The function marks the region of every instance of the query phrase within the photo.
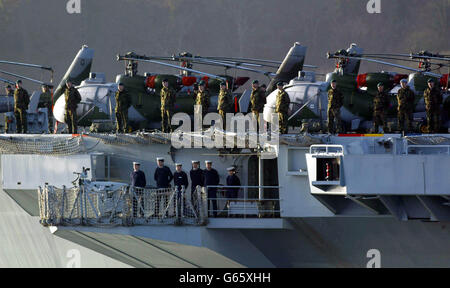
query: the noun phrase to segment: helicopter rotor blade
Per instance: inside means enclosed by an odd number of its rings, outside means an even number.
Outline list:
[[[52,67],[49,67],[40,65],[24,63],[9,61],[0,60],[0,64],[7,64],[11,65],[22,66],[26,67],[35,68],[51,71],[53,71]]]
[[[402,65],[392,63],[373,59],[363,57],[345,56],[342,55],[336,56],[329,55],[329,58],[343,58],[360,60],[370,62],[386,65],[395,67],[420,73],[430,76],[441,78],[443,76],[440,74],[430,72],[422,71],[421,70]]]
[[[214,57],[208,56],[210,57],[203,57],[201,58],[214,59],[220,60],[239,61],[246,61],[248,65],[248,63],[254,62],[253,64],[259,63],[258,64],[266,67],[279,68],[279,66],[283,63],[280,61],[269,60],[263,59],[245,58],[231,57]],[[309,68],[317,68],[319,67],[315,65],[311,65],[305,64],[302,66]],[[260,63],[266,63],[275,64],[278,66],[263,64]]]
[[[169,67],[194,73],[196,74],[208,76],[208,77],[224,81],[226,81],[226,79],[222,77],[213,74],[207,73],[200,71],[175,65],[167,63],[154,60],[150,60],[134,58],[130,57],[122,56],[118,55],[117,59],[118,61],[122,60],[137,61],[151,63]]]
[[[38,84],[45,85],[51,88],[53,87],[53,85],[31,78],[21,75],[17,74],[2,70],[0,70],[0,73],[7,75],[8,75],[22,79],[30,81]]]
[[[187,57],[183,59],[185,59],[189,60],[190,59],[195,60],[206,63],[215,64],[215,65],[224,67],[229,69],[230,68],[244,70],[252,72],[266,75],[270,76],[274,76],[276,75],[275,73],[266,71],[258,70],[246,67],[243,67],[237,64],[231,64],[215,60],[205,59],[200,58],[202,57],[189,58],[191,57]]]

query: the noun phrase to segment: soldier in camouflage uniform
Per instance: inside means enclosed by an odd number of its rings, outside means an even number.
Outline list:
[[[290,99],[288,94],[287,93],[283,88],[283,82],[278,82],[277,84],[278,92],[276,100],[276,108],[275,112],[278,113],[279,121],[279,127],[280,134],[287,134],[288,132],[288,112],[290,103]]]
[[[260,125],[259,120],[260,122],[259,115],[261,113],[263,113],[265,102],[266,104],[266,99],[264,93],[259,86],[259,84],[258,80],[254,80],[252,84],[252,91],[250,99],[251,103],[251,110],[253,114],[257,120],[259,125]]]
[[[81,96],[76,88],[72,84],[71,80],[66,80],[66,88],[64,93],[65,97],[65,122],[68,127],[69,134],[77,134],[77,123],[78,121],[77,116],[77,112],[76,114],[78,104],[81,102]]]
[[[123,83],[119,83],[117,93],[116,91],[115,98],[116,104],[115,108],[116,124],[116,133],[127,133],[128,131],[128,110],[131,105],[131,98],[127,91],[126,91]]]
[[[401,87],[398,92],[397,96],[398,108],[398,124],[399,130],[406,132],[412,131],[412,122],[413,118],[414,100],[415,96],[414,94],[407,85],[407,80],[402,78],[401,83]],[[404,129],[405,120],[406,118],[407,130]]]
[[[388,132],[387,131],[386,118],[386,114],[387,110],[389,107],[389,101],[387,93],[384,90],[384,86],[381,82],[377,84],[378,91],[374,98],[373,103],[373,131],[378,134],[379,129],[379,125],[382,125],[384,133]]]
[[[201,105],[202,107],[202,116],[204,117],[208,111],[209,110],[210,102],[210,97],[209,92],[205,87],[205,83],[203,80],[199,82],[198,89],[199,89],[197,95],[196,101],[196,105]]]
[[[221,81],[220,86],[220,90],[218,98],[218,104],[217,109],[223,120],[223,124],[225,125],[225,117],[226,113],[230,111],[231,98],[231,94],[227,88],[226,90],[226,83]]]
[[[52,108],[53,104],[52,101],[52,97],[48,86],[44,84],[41,86],[42,92],[39,99],[38,108],[47,108],[48,120],[48,129],[49,133],[52,133],[53,122],[52,119]]]
[[[6,95],[4,96],[9,97],[14,97],[14,91],[12,89],[11,85],[7,85],[5,88]],[[5,119],[5,133],[9,133],[9,126],[8,121],[9,123],[8,115],[7,117],[5,113],[4,121]],[[10,102],[8,100],[8,111],[9,109],[9,104]]]
[[[443,98],[441,93],[435,84],[434,79],[430,78],[428,81],[428,88],[424,92],[424,99],[426,108],[427,118],[427,127],[429,133],[438,133],[440,129],[440,106],[443,102]]]
[[[16,83],[16,89],[14,92],[14,113],[16,120],[17,129],[17,133],[22,133],[26,134],[27,132],[27,111],[30,100],[30,99],[29,95],[27,91],[21,87],[23,81],[19,80]]]
[[[172,131],[171,124],[171,119],[173,111],[173,108],[175,100],[175,92],[173,89],[169,88],[169,84],[168,79],[164,79],[163,82],[163,86],[160,93],[161,99],[161,119],[162,117],[161,128],[162,132],[166,133],[170,133]]]
[[[337,84],[336,80],[331,80],[331,87],[328,91],[328,132],[334,135],[335,131],[340,134],[342,128],[340,110],[343,105],[344,96],[337,88]],[[335,129],[335,121],[336,123],[337,129]]]

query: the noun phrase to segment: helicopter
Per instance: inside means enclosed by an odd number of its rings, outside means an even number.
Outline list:
[[[116,82],[106,82],[104,74],[91,72],[88,77],[76,86],[82,98],[77,110],[80,125],[87,126],[94,121],[107,121],[114,122],[115,94],[117,90],[118,83],[123,83],[131,96],[132,104],[128,112],[129,125],[135,129],[160,128],[160,90],[164,79],[169,80],[169,85],[177,91],[174,113],[183,112],[192,115],[197,82],[203,80],[210,92],[211,98],[210,110],[215,112],[219,90],[219,84],[223,81],[227,82],[228,89],[234,92],[245,84],[251,78],[231,76],[227,73],[230,69],[239,70],[262,74],[271,79],[267,91],[273,91],[277,81],[289,81],[304,67],[317,67],[312,65],[304,65],[306,47],[297,42],[291,47],[283,62],[261,59],[222,57],[207,56],[209,57],[194,56],[190,53],[185,52],[170,56],[146,56],[130,52],[123,55],[117,55],[117,61],[125,61],[125,73],[116,76]],[[138,62],[149,63],[169,67],[179,70],[179,74],[167,74],[145,73],[141,76],[138,72]],[[249,90],[242,93],[233,93],[234,112],[248,112],[250,97]],[[53,112],[57,121],[64,123],[64,111],[65,101],[64,97],[60,97],[55,104]],[[225,69],[225,75],[217,75],[193,69],[193,65],[218,66]],[[70,78],[74,84],[72,76],[67,76],[74,69],[69,69],[62,81]],[[86,74],[87,70],[81,70],[84,72],[72,73],[77,75]],[[62,86],[57,86],[56,94]],[[80,62],[77,56],[74,62]],[[176,65],[166,62],[176,62]],[[276,68],[276,72],[271,72]]]
[[[48,130],[44,127],[48,127],[47,118],[48,113],[52,113],[52,111],[47,111],[47,108],[38,108],[40,103],[41,89],[34,91],[31,93],[27,119],[29,131],[33,133],[41,133]],[[46,86],[53,90],[53,77],[54,71],[52,67],[34,64],[10,61],[0,60],[0,64],[4,65],[24,67],[30,69],[39,69],[43,71],[48,71],[51,73],[50,82],[46,82],[42,81],[5,70],[0,69],[0,74],[12,77],[16,80],[25,80],[34,83]],[[6,131],[6,124],[4,128],[7,133],[14,131],[15,124],[14,109],[14,96],[5,95],[0,98],[0,113],[4,113],[5,119],[5,124],[7,123],[8,131]],[[0,77],[0,81],[13,87],[15,86],[16,82],[2,77]]]
[[[334,71],[327,74],[324,82],[316,81],[313,72],[300,72],[298,77],[293,79],[284,88],[291,98],[290,117],[290,125],[298,126],[300,121],[304,123],[314,122],[317,131],[324,130],[324,121],[327,117],[327,109],[328,101],[327,92],[330,87],[330,82],[336,79],[338,87],[344,95],[344,104],[341,110],[341,116],[347,131],[369,131],[372,127],[372,106],[373,98],[377,91],[377,84],[381,82],[388,93],[391,105],[388,111],[388,117],[396,118],[397,100],[395,96],[398,90],[401,79],[407,79],[410,87],[416,95],[415,104],[414,118],[419,120],[417,130],[426,132],[424,122],[426,116],[423,93],[427,86],[427,80],[432,77],[444,90],[444,110],[448,111],[450,104],[450,99],[448,91],[448,74],[441,74],[430,71],[449,66],[445,61],[450,61],[450,59],[439,55],[435,55],[425,51],[413,54],[363,54],[363,49],[352,43],[347,50],[342,49],[334,53],[327,53],[328,59],[336,59],[336,67]],[[413,71],[410,75],[393,72],[381,72],[358,74],[361,60]],[[263,118],[270,123],[270,114],[275,111],[276,91],[268,95]],[[374,59],[378,57],[386,57],[392,60],[399,60],[419,63],[419,69]],[[443,122],[442,126],[448,128],[450,124],[447,113],[442,113]]]

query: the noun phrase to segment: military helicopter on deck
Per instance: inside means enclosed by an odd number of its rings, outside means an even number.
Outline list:
[[[231,69],[240,70],[267,75],[271,80],[267,90],[272,92],[277,81],[288,81],[296,76],[299,70],[302,70],[304,66],[315,67],[310,65],[304,65],[306,47],[296,43],[291,48],[283,62],[259,59],[223,57],[207,57],[195,56],[186,52],[170,56],[147,56],[130,53],[116,56],[118,61],[125,61],[125,73],[117,76],[115,82],[106,82],[104,74],[100,73],[90,73],[90,77],[80,83],[76,83],[82,99],[77,111],[81,125],[86,126],[95,121],[102,119],[108,121],[114,122],[115,94],[119,82],[124,83],[132,98],[132,105],[129,110],[128,118],[131,125],[136,129],[160,127],[160,98],[159,94],[163,79],[168,79],[171,87],[177,90],[174,112],[185,112],[193,115],[194,95],[195,86],[201,79],[206,82],[211,95],[211,111],[215,111],[220,81],[226,81],[229,89],[235,91],[249,80],[249,77],[228,76],[227,71]],[[145,73],[141,76],[138,72],[138,62],[160,65],[179,70],[179,75],[169,74]],[[250,92],[245,90],[244,93],[234,93],[234,112],[248,112]],[[193,64],[211,66],[217,66],[225,69],[225,75],[217,75],[193,69]],[[59,122],[64,122],[64,111],[65,99],[61,97],[55,102],[54,115]],[[72,79],[70,68],[63,80]],[[79,63],[78,56],[73,63]],[[169,63],[176,61],[178,65]],[[90,50],[89,56],[94,53]],[[273,72],[276,67],[278,71]],[[71,73],[76,75],[81,73]]]
[[[48,129],[47,119],[47,113],[52,113],[52,111],[47,111],[47,108],[38,108],[40,103],[41,89],[32,92],[26,87],[23,87],[29,91],[30,101],[28,112],[28,127],[30,132],[37,133],[42,133]],[[53,89],[53,71],[52,67],[40,65],[25,63],[10,61],[0,60],[0,65],[16,66],[23,67],[30,69],[39,69],[43,71],[49,71],[51,74],[49,83],[42,81],[5,70],[0,69],[0,74],[7,75],[4,77],[13,77],[14,81],[12,80],[0,77],[0,82],[11,85],[14,91],[15,81],[18,80],[25,80],[29,82],[41,85],[45,85],[51,89]],[[14,96],[5,95],[0,98],[0,113],[5,113],[5,120],[8,124],[8,131],[4,132],[9,132],[13,131],[15,126],[14,107]],[[2,95],[4,90],[0,89],[0,95]],[[3,127],[3,120],[0,124]]]
[[[326,82],[319,82],[315,80],[315,74],[311,72],[300,72],[298,77],[291,80],[285,88],[291,98],[290,123],[294,125],[301,121],[316,122],[316,130],[324,130],[324,122],[327,118],[327,92],[330,87],[329,83],[333,80],[337,81],[339,88],[344,95],[344,105],[341,109],[341,117],[346,126],[347,131],[368,130],[372,127],[372,106],[373,98],[377,91],[377,83],[383,82],[385,89],[389,93],[391,106],[388,112],[388,117],[396,118],[397,101],[395,95],[400,87],[399,83],[401,79],[408,79],[408,85],[416,93],[414,118],[419,120],[419,128],[424,132],[425,107],[423,97],[423,93],[427,85],[427,80],[433,77],[444,91],[444,110],[448,111],[450,104],[450,99],[448,89],[448,74],[441,74],[430,71],[444,67],[449,67],[450,58],[425,52],[413,54],[363,54],[363,50],[354,43],[346,50],[341,50],[327,55],[329,59],[336,59],[336,71],[326,74]],[[358,74],[361,61],[366,61],[408,70],[416,72],[408,75],[394,72],[381,72]],[[266,121],[270,120],[269,115],[274,111],[276,97],[276,91],[267,97],[264,115]],[[391,60],[398,60],[419,63],[418,69],[370,58],[368,57],[386,57]],[[448,128],[450,124],[447,116],[443,115],[443,126]]]

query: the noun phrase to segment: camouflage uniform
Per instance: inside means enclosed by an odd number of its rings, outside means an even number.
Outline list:
[[[116,132],[119,133],[121,132],[126,133],[128,130],[128,110],[131,105],[131,98],[127,91],[125,90],[121,90],[123,91],[116,91],[115,97],[116,105],[115,109],[116,123]]]
[[[217,109],[223,120],[224,122],[226,113],[230,111],[231,97],[231,93],[227,90],[221,90],[219,93],[218,100],[218,104]]]
[[[170,123],[173,112],[173,108],[175,100],[175,92],[173,89],[164,87],[161,90],[160,94],[161,100],[161,117],[162,121],[161,124],[161,128],[162,132],[168,133],[172,131],[171,127],[171,123]]]
[[[373,122],[374,132],[377,133],[379,129],[379,125],[383,125],[383,130],[386,134],[387,130],[386,119],[386,114],[387,110],[389,107],[389,101],[387,93],[383,92],[377,92],[377,93],[374,98],[373,103]]]
[[[285,91],[284,88],[283,90],[279,90],[277,95],[276,102],[276,111],[274,112],[278,113],[279,121],[279,126],[280,134],[287,134],[288,130],[288,112],[290,103],[290,99],[288,95]]]
[[[414,107],[414,93],[410,90],[408,86],[405,88],[400,88],[397,95],[398,107],[398,126],[400,130],[407,132],[412,130],[413,111]],[[406,118],[407,130],[404,130],[404,124]]]
[[[440,92],[435,86],[433,89],[427,88],[424,92],[424,98],[427,116],[428,131],[431,133],[435,133],[439,132],[440,128],[440,104],[442,104],[443,100],[442,94]]]
[[[203,92],[198,91],[196,101],[196,105],[202,105],[202,116],[204,117],[208,111],[209,110],[210,102],[210,96],[208,90],[205,89]]]
[[[75,133],[76,135],[77,131],[77,123],[78,121],[76,112],[78,103],[82,102],[81,101],[81,96],[76,88],[72,86],[71,88],[66,88],[64,93],[65,95],[65,103],[66,101],[65,110],[65,123],[67,124],[68,128],[70,134]]]
[[[27,111],[30,100],[28,92],[24,89],[23,88],[19,88],[15,90],[14,95],[14,103],[15,101],[14,109],[14,113],[16,120],[17,129],[17,133],[27,133]]]
[[[9,123],[8,125],[9,119],[8,117],[5,113],[5,133],[9,133],[10,132],[9,129]],[[14,91],[12,90],[10,90],[8,94],[7,93],[6,97],[14,97]],[[9,101],[8,103],[8,111],[9,109]]]
[[[341,132],[341,121],[340,110],[343,105],[344,96],[343,95],[337,88],[335,89],[330,88],[328,92],[328,131],[333,134],[334,134],[336,130],[338,134],[339,133]],[[335,131],[335,127],[334,123],[336,120],[336,124],[337,128]]]
[[[250,99],[251,103],[251,110],[254,115],[258,121],[259,123],[259,113],[262,113],[264,109],[264,106],[266,102],[265,96],[263,92],[260,88],[256,88],[258,89],[253,89]]]
[[[51,134],[53,125],[52,116],[52,100],[50,91],[46,91],[48,92],[42,92],[40,96],[38,107],[39,108],[47,108],[48,120],[48,130]]]

